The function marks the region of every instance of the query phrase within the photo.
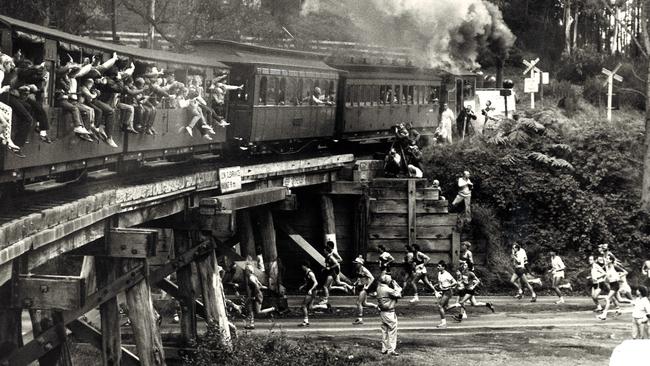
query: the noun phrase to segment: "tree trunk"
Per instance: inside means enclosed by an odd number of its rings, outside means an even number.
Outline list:
[[[579,16],[579,12],[576,8],[574,22],[573,26],[572,47],[575,48],[577,47],[578,32],[578,28],[579,22],[578,23]]]
[[[111,5],[110,13],[111,23],[111,27],[112,39],[113,43],[119,43],[119,39],[117,35],[117,0],[111,0],[110,7]]]
[[[641,208],[646,211],[650,211],[650,62],[646,59],[648,70],[646,84],[645,116],[644,157],[643,161],[644,165],[643,170],[642,193],[641,200]],[[643,39],[644,46],[647,53],[650,49],[650,34],[648,34],[648,29],[647,22],[650,15],[650,1],[646,0],[643,6],[643,10],[641,20],[641,32]]]
[[[571,26],[573,22],[571,14],[571,0],[566,0],[564,11],[564,22],[565,44],[565,52],[567,56],[571,55]]]
[[[149,43],[149,47],[150,49],[154,49],[155,36],[155,28],[154,24],[156,16],[155,14],[156,0],[150,0],[149,8],[148,12],[149,17],[152,21],[149,27],[148,38]]]

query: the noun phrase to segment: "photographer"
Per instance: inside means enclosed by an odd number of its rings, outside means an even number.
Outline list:
[[[472,135],[474,135],[474,128],[472,120],[477,120],[477,117],[469,104],[460,112],[457,118],[456,123],[458,137],[462,140],[464,140],[466,136],[470,141]]]

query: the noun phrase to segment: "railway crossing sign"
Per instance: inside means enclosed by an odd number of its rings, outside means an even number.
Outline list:
[[[601,72],[607,76],[607,80],[605,84],[608,88],[607,103],[607,120],[611,122],[612,99],[613,89],[613,84],[614,80],[620,82],[624,81],[622,77],[616,74],[623,64],[619,63],[613,70],[609,70],[604,67]]]
[[[534,60],[530,61],[524,60],[523,62],[526,67],[525,71],[522,73],[525,75],[530,73],[530,78],[526,78],[524,81],[524,92],[530,93],[531,97],[531,109],[535,109],[535,94],[539,91],[538,87],[543,78],[542,70],[536,67],[540,60],[538,57]]]

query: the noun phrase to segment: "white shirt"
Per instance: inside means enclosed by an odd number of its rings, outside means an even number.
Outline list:
[[[650,314],[650,300],[646,297],[639,297],[641,298],[636,298],[632,300],[633,309],[632,312],[632,317],[635,319],[642,319],[646,318],[647,314]]]
[[[620,276],[619,274],[616,270],[614,266],[607,266],[606,271],[607,276],[607,280],[611,283],[617,282],[620,280]]]
[[[555,273],[560,273],[564,272],[565,268],[565,266],[562,260],[559,256],[556,255],[555,257],[551,259],[552,272]]]
[[[598,264],[593,262],[591,270],[591,275],[592,283],[598,283],[604,281],[606,274],[605,270]]]
[[[446,271],[439,272],[438,275],[438,283],[441,289],[441,290],[445,290],[449,289],[455,284],[455,280],[451,274],[448,271],[444,270]]]
[[[469,187],[470,184],[472,184],[469,178],[460,177],[458,181],[458,185],[461,190],[457,193],[460,195],[464,197],[472,196],[471,195],[471,191]]]
[[[514,255],[514,263],[515,267],[520,268],[524,268],[526,263],[527,263],[527,256],[525,250],[521,247]]]

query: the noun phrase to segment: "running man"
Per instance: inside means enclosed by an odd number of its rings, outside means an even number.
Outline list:
[[[394,262],[394,258],[392,256],[386,249],[383,245],[378,245],[377,249],[379,253],[379,268],[381,272],[381,274],[390,273],[390,265]]]
[[[250,293],[248,302],[250,313],[249,323],[243,328],[248,329],[255,329],[254,320],[255,315],[267,314],[276,311],[276,307],[271,307],[262,309],[263,299],[264,298],[262,290],[269,289],[261,283],[255,274],[253,264],[249,263],[246,266],[247,283]]]
[[[325,254],[326,252],[325,262],[326,266],[325,267],[326,279],[323,287],[324,297],[320,304],[324,304],[328,303],[330,290],[334,288],[349,292],[354,288],[352,286],[340,280],[340,264],[343,260],[338,253],[334,250],[334,244],[331,240],[326,243]]]
[[[414,258],[411,246],[406,243],[405,248],[406,252],[405,253],[403,263],[404,272],[403,285],[403,291],[407,290],[407,287],[412,285],[412,282],[414,274],[414,263],[413,258]],[[417,293],[417,287],[415,287],[414,292]]]
[[[367,307],[377,309],[377,305],[372,303],[368,303],[367,300],[369,288],[374,281],[374,277],[370,271],[364,266],[364,261],[360,255],[353,262],[355,266],[357,278],[354,284],[358,292],[358,297],[356,301],[356,304],[358,312],[358,318],[351,324],[355,325],[359,325],[363,324],[363,306]]]
[[[308,262],[304,262],[301,266],[305,274],[305,280],[304,284],[299,287],[299,291],[306,290],[306,293],[301,308],[304,316],[303,321],[299,326],[305,327],[310,325],[308,315],[309,317],[309,311],[315,308],[329,309],[331,306],[330,304],[322,305],[314,305],[315,292],[318,285],[317,279],[315,274],[311,269]]]
[[[561,291],[561,288],[568,288],[570,291],[572,288],[570,283],[562,284],[561,283],[565,278],[565,270],[566,268],[560,256],[559,256],[553,251],[550,252],[551,262],[551,269],[548,270],[552,275],[552,287],[555,292],[560,299],[554,303],[561,304],[565,303],[565,300]]]
[[[620,276],[618,272],[619,267],[615,265],[613,260],[609,257],[605,257],[611,259],[606,262],[605,268],[606,276],[606,281],[608,284],[608,291],[605,300],[605,305],[603,311],[597,318],[600,320],[606,320],[608,313],[610,307],[612,303],[615,305],[615,315],[621,315],[620,306],[617,297],[618,290],[620,289],[619,280],[620,280]]]
[[[448,311],[456,307],[461,307],[461,313],[454,316],[454,319],[459,322],[467,318],[466,309],[464,305],[468,300],[472,306],[485,306],[494,313],[495,310],[492,304],[488,302],[478,302],[475,297],[476,288],[480,283],[480,281],[473,271],[470,270],[466,261],[460,261],[460,268],[457,272],[458,292],[458,299],[456,304],[449,306]]]
[[[511,283],[517,288],[518,292],[515,297],[518,299],[522,299],[523,295],[523,287],[528,288],[531,293],[531,302],[536,302],[537,297],[532,287],[528,281],[526,277],[526,265],[528,262],[527,256],[525,250],[518,245],[520,244],[514,243],[512,247],[512,256],[514,268],[514,272],[511,278]]]
[[[445,311],[457,306],[449,306],[449,302],[452,296],[452,289],[456,287],[458,284],[454,278],[447,270],[447,264],[442,260],[437,264],[438,274],[438,281],[437,286],[439,287],[441,295],[439,299],[439,304],[438,304],[441,321],[436,327],[439,328],[446,328],[447,326],[445,315]]]
[[[396,356],[400,354],[396,352],[397,338],[397,328],[398,324],[395,310],[395,306],[398,299],[402,297],[402,290],[394,279],[393,281],[389,274],[385,274],[380,277],[379,283],[377,290],[377,295],[378,307],[380,311],[382,338],[382,349],[381,353]]]
[[[417,285],[420,280],[434,292],[437,292],[435,288],[428,279],[427,274],[426,264],[430,263],[430,258],[420,251],[420,248],[418,244],[412,244],[411,247],[413,255],[414,275],[413,274],[412,284],[414,288],[415,292],[414,297],[410,301],[410,303],[415,303],[419,301],[418,290]]]
[[[461,244],[461,250],[460,259],[461,261],[465,261],[467,265],[469,270],[472,271],[474,270],[474,266],[473,255],[470,249],[472,244],[468,241],[463,241]]]
[[[588,277],[592,282],[592,287],[591,291],[592,299],[596,306],[594,312],[599,312],[603,310],[599,300],[606,298],[600,294],[603,293],[607,294],[609,291],[606,280],[607,275],[605,270],[600,263],[598,263],[593,255],[590,255],[588,259],[591,267],[590,270],[590,276]]]

